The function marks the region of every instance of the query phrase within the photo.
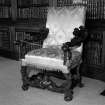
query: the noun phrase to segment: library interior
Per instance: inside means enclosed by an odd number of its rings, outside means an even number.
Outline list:
[[[103,0],[0,0],[0,55],[1,57],[5,57],[11,59],[15,61],[22,61],[27,53],[35,50],[40,49],[43,47],[43,43],[47,36],[46,35],[50,31],[46,29],[46,24],[48,16],[48,13],[49,9],[54,8],[52,9],[60,8],[56,11],[59,11],[62,7],[65,12],[64,8],[70,8],[68,7],[74,8],[72,7],[77,8],[75,7],[81,8],[83,5],[86,9],[85,20],[85,26],[87,33],[86,32],[87,36],[86,39],[83,43],[82,58],[82,62],[80,66],[81,71],[81,75],[86,76],[84,77],[92,78],[98,80],[104,81],[105,83],[105,1]],[[56,73],[54,71],[53,75],[56,74],[61,75],[62,78],[62,74]],[[23,87],[22,86],[23,90],[27,90],[27,87]],[[21,71],[22,75],[26,74]],[[101,94],[105,93],[105,89]],[[34,79],[37,77],[34,77],[30,79]],[[48,72],[47,71],[46,69],[44,73]],[[65,18],[64,22],[65,20],[66,22],[66,16]],[[60,20],[60,19],[61,18],[57,19]],[[26,62],[21,62],[24,63]]]

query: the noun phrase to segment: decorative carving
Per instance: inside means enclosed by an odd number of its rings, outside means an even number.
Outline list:
[[[79,69],[80,65],[80,63],[78,63],[78,65],[74,68],[72,70],[70,66],[68,66],[69,73],[65,74],[63,74],[64,78],[62,78],[66,80],[67,81],[59,86],[53,81],[52,81],[50,77],[53,76],[54,76],[55,72],[50,72],[46,70],[43,71],[45,72],[40,72],[35,75],[33,75],[30,77],[29,78],[29,73],[27,67],[28,66],[22,66],[21,69],[22,78],[23,82],[22,89],[24,90],[28,90],[29,86],[35,87],[37,88],[46,89],[54,92],[63,93],[64,95],[64,99],[65,101],[69,101],[73,99],[73,88],[76,86],[83,87],[81,74]],[[71,47],[74,45],[79,45],[84,41],[86,37],[85,35],[84,35],[85,37],[81,37],[84,36],[81,34],[86,34],[83,32],[85,31],[84,27],[80,27],[79,29],[75,28],[73,34],[76,36],[74,37],[76,38],[72,39],[72,42],[67,42],[63,44],[62,49],[64,53],[64,65],[66,65],[68,61],[70,61],[72,57]],[[74,42],[74,40],[75,39],[76,42]],[[65,86],[66,83],[66,88]]]

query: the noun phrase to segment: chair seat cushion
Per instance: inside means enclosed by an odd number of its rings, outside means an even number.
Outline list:
[[[63,65],[64,58],[63,51],[58,47],[47,47],[49,48],[44,48],[33,50],[29,52],[25,55],[25,59],[23,60],[26,64],[27,65],[35,66],[37,68],[45,70],[57,70],[55,71],[59,70],[63,72],[63,73],[67,73],[69,72],[67,66],[65,65]],[[76,66],[79,62],[80,64],[81,58],[81,56],[80,52],[74,51],[72,51],[72,59],[69,61],[71,61],[70,66],[74,67],[74,65]]]

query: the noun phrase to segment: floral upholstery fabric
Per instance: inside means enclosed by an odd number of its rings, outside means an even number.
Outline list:
[[[30,64],[35,66],[39,68],[40,69],[55,70],[59,70],[63,72],[63,73],[67,73],[69,72],[67,68],[68,65],[63,65],[64,57],[63,51],[58,47],[46,47],[48,48],[43,48],[31,51],[25,56],[26,63],[30,65]],[[72,57],[70,63],[69,67],[70,66],[72,68],[80,63],[81,59],[81,53],[76,51],[72,51]]]
[[[37,56],[46,57],[58,59],[63,59],[64,58],[63,54],[64,56],[63,52],[59,47],[55,46],[50,46],[50,47],[38,49],[34,50],[29,52],[28,55],[32,55]]]
[[[85,18],[86,8],[82,6],[78,6],[80,7],[57,7],[49,8],[47,18],[46,27],[49,28],[49,32],[48,36],[45,40],[43,44],[43,46],[44,48],[48,46],[55,45],[63,45],[61,44],[69,41],[72,41],[70,40],[74,37],[73,34],[74,28],[78,28],[82,25],[83,27],[85,24]]]

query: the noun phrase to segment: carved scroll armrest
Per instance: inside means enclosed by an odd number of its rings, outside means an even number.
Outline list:
[[[88,35],[86,28],[83,26],[78,27],[80,28],[75,28],[73,33],[74,37],[75,38],[71,39],[71,42],[67,42],[63,44],[62,49],[64,53],[64,65],[66,65],[66,62],[71,59],[72,55],[72,52],[71,51],[73,47],[78,46],[78,47],[82,45],[80,44],[83,43],[86,39]]]
[[[80,46],[82,42],[83,43],[85,41],[88,35],[87,30],[84,26],[80,26],[79,28],[75,28],[73,32],[74,37],[71,41],[71,45],[72,47],[75,46]]]
[[[69,44],[71,43],[67,42],[63,44],[62,49],[64,53],[64,60],[63,64],[66,65],[66,62],[71,59],[72,55],[71,49]]]

